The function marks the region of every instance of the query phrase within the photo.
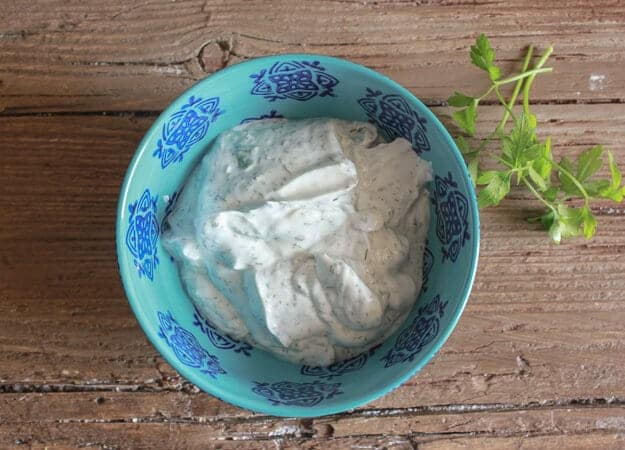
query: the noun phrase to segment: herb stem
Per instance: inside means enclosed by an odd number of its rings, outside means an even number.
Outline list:
[[[557,210],[556,209],[552,204],[542,197],[542,196],[532,185],[524,176],[522,179],[524,183],[528,188],[535,196],[535,197],[551,210],[555,213],[557,214]]]
[[[553,68],[549,67],[545,68],[537,68],[506,78],[496,81],[493,84],[497,86],[510,83],[519,80],[523,79],[543,73],[553,72]]]
[[[509,110],[511,110],[515,104],[518,96],[520,92],[523,85],[523,80],[517,80],[508,104],[508,107],[504,113],[504,115],[496,129],[498,131],[503,131],[506,124],[510,115]],[[524,59],[521,71],[523,72],[527,71],[530,62],[533,55],[534,46],[530,45]]]
[[[513,118],[513,120],[516,124],[517,120],[516,117],[513,112],[511,108],[506,101],[506,100],[501,93],[498,87],[496,87],[495,90],[496,95],[502,105],[505,109],[506,114]]]
[[[511,172],[516,170],[514,166],[515,165],[513,165],[506,161],[502,158],[498,156],[494,156],[496,157],[494,158],[502,164],[506,166],[510,169],[511,169]]]
[[[523,88],[523,108],[525,115],[529,117],[530,113],[529,102],[529,95],[531,87],[536,75],[531,75],[525,80]],[[548,47],[540,58],[535,67],[535,69],[541,69],[553,51],[553,47]]]
[[[485,98],[486,98],[495,90],[496,86],[496,84],[492,84],[488,90],[476,100],[478,100],[478,103]]]
[[[499,162],[511,169],[508,173],[512,173],[516,172],[517,176],[517,180],[521,180],[536,197],[544,204],[555,213],[558,213],[554,206],[543,197],[530,183],[525,176],[521,176],[520,169],[515,167],[511,164],[500,157],[495,157]]]

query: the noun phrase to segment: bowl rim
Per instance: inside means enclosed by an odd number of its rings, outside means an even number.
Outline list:
[[[283,417],[317,417],[340,413],[363,406],[386,395],[403,384],[421,370],[440,350],[455,328],[466,306],[475,278],[479,256],[480,240],[480,222],[476,196],[466,165],[456,144],[446,128],[428,107],[407,89],[387,76],[365,66],[340,58],[318,54],[302,53],[284,53],[264,56],[241,62],[218,71],[199,80],[175,98],[154,121],[141,140],[126,171],[119,196],[116,214],[116,244],[118,268],[126,296],[134,314],[148,340],[165,360],[183,377],[207,393],[236,406],[255,412]],[[381,387],[355,399],[340,401],[328,406],[320,405],[308,408],[295,407],[282,405],[271,405],[262,398],[256,399],[241,391],[224,390],[211,383],[210,379],[200,377],[198,373],[175,359],[169,347],[151,331],[153,320],[144,313],[140,296],[136,293],[130,278],[131,269],[123,256],[124,250],[124,240],[122,217],[127,203],[130,184],[138,167],[139,160],[147,150],[149,138],[162,127],[163,120],[174,112],[178,101],[191,94],[203,85],[212,83],[234,71],[240,71],[252,63],[256,64],[265,60],[274,62],[278,59],[305,59],[327,62],[363,73],[381,83],[391,87],[403,96],[420,107],[420,113],[441,132],[444,143],[452,149],[452,154],[461,168],[464,181],[469,190],[470,213],[473,224],[471,250],[472,254],[468,276],[465,280],[460,301],[447,326],[438,335],[429,351],[421,357],[420,361],[412,366],[403,374]]]

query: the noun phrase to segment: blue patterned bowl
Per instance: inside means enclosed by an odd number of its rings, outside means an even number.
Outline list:
[[[387,393],[411,377],[427,363],[447,339],[460,317],[470,292],[478,259],[479,225],[475,195],[462,159],[451,137],[430,110],[400,85],[373,71],[347,61],[318,55],[292,54],[255,59],[223,70],[194,85],[162,113],[144,137],[128,169],[119,200],[117,223],[117,253],[123,284],[135,315],[154,346],[179,373],[205,391],[233,404],[259,412],[282,416],[310,417],[339,412],[360,406]],[[373,122],[388,137],[403,136],[411,142],[415,151],[432,162],[435,178],[431,185],[431,218],[424,267],[424,286],[411,314],[399,330],[382,345],[358,356],[327,367],[300,366],[285,362],[219,332],[198,314],[181,286],[176,267],[159,243],[159,233],[183,183],[209,143],[221,132],[244,122],[270,117],[304,118],[322,116]]]

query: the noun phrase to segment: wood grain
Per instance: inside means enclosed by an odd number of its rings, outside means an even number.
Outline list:
[[[292,447],[314,448],[325,446],[340,448],[359,439],[365,442],[389,445],[423,445],[427,448],[443,448],[448,445],[460,447],[491,446],[496,442],[515,442],[522,438],[546,443],[584,434],[610,437],[615,445],[623,443],[625,404],[551,406],[547,405],[495,411],[476,408],[459,408],[455,411],[414,411],[397,414],[387,413],[357,412],[316,419],[276,419],[266,416],[215,418],[215,410],[204,401],[205,396],[190,397],[186,394],[134,393],[66,393],[38,394],[4,394],[1,399],[8,412],[0,426],[0,445],[9,445],[18,441],[30,444],[95,445],[114,447],[153,448],[163,446],[170,448],[200,448],[221,444],[230,449],[234,444],[272,447],[277,444]]]
[[[482,73],[470,67],[467,49],[479,32],[489,32],[498,50],[498,60],[507,71],[518,65],[525,45],[555,46],[552,64],[557,74],[536,83],[534,100],[542,102],[625,102],[625,5],[617,1],[570,0],[557,2],[527,1],[520,2],[480,1],[469,4],[459,1],[415,2],[345,2],[238,1],[190,0],[173,3],[168,0],[130,3],[118,0],[108,2],[55,0],[39,4],[10,1],[0,14],[0,106],[6,113],[53,111],[158,111],[196,81],[221,68],[251,57],[282,52],[320,53],[346,58],[386,73],[432,105],[440,102],[457,89],[475,93],[486,84]]]
[[[516,191],[501,207],[481,212],[482,234],[479,270],[469,304],[449,342],[421,372],[392,393],[350,413],[311,420],[281,419],[250,413],[215,399],[183,380],[148,344],[128,306],[117,274],[114,235],[117,196],[127,166],[140,139],[163,107],[197,80],[221,68],[255,56],[281,52],[313,52],[345,57],[386,73],[423,98],[452,130],[448,109],[439,105],[455,88],[477,93],[484,85],[480,74],[468,65],[467,48],[478,31],[488,31],[498,49],[499,61],[506,69],[516,65],[527,43],[553,44],[555,74],[538,79],[534,100],[541,133],[553,135],[556,154],[575,155],[598,142],[610,147],[618,160],[625,161],[625,5],[617,1],[441,1],[423,2],[401,1],[182,1],[92,2],[51,0],[44,2],[4,2],[0,10],[0,397],[0,448],[294,448],[313,449],[378,448],[398,449],[625,448],[625,359],[625,207],[600,202],[595,208],[600,228],[593,241],[573,240],[559,246],[550,245],[543,231],[523,220],[539,206],[522,191]],[[499,108],[484,106],[479,119],[485,129],[495,125]]]

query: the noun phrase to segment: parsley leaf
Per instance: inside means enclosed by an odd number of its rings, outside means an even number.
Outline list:
[[[474,155],[476,156],[466,158],[468,171],[474,187],[476,186],[476,181],[478,177],[479,168],[479,164],[477,155]]]
[[[593,180],[583,183],[583,186],[586,192],[589,196],[594,198],[603,197],[602,193],[608,192],[610,185],[610,180],[599,179],[597,180]]]
[[[477,102],[474,101],[467,107],[453,113],[452,116],[456,123],[471,137],[475,135],[476,128],[477,110]]]
[[[603,148],[600,144],[587,150],[580,154],[577,160],[577,177],[578,181],[582,182],[586,180],[600,169],[603,164],[603,161],[601,157],[603,152]]]
[[[481,101],[494,93],[504,109],[503,116],[496,128],[475,148],[462,135],[457,138],[458,146],[465,159],[473,184],[481,187],[478,196],[478,204],[480,208],[497,205],[509,194],[513,175],[517,185],[526,187],[546,208],[540,216],[528,220],[539,221],[555,243],[559,243],[562,239],[582,235],[589,240],[596,233],[597,223],[591,208],[591,201],[600,198],[621,202],[625,197],[625,189],[622,174],[611,152],[607,151],[610,174],[610,180],[596,177],[604,162],[602,145],[597,145],[583,152],[573,162],[564,155],[558,163],[553,157],[550,136],[542,143],[537,134],[537,119],[530,109],[529,95],[534,78],[553,69],[544,67],[552,51],[549,47],[531,67],[534,57],[532,45],[528,49],[520,73],[503,78],[499,67],[494,64],[495,52],[486,36],[482,33],[471,47],[470,56],[473,64],[488,73],[491,85],[481,96],[472,96],[456,91],[448,100],[448,104],[459,109],[452,113],[453,120],[469,138],[476,135],[477,110]],[[485,145],[494,140],[499,141],[501,152],[493,158],[501,165],[485,172],[480,171],[480,154]],[[501,90],[506,84],[515,83],[510,99],[506,99]],[[522,112],[514,113],[517,97],[522,92]],[[570,206],[568,200],[581,200],[581,206]],[[505,127],[510,118],[513,122],[512,127]]]
[[[608,150],[608,156],[609,164],[612,180],[612,186],[615,190],[620,186],[622,180],[622,176],[620,171],[614,160],[612,153]]]
[[[575,172],[572,162],[566,157],[562,157],[562,158],[559,164],[558,177],[562,190],[567,194],[571,196],[580,196],[581,192],[579,191],[578,187],[575,183],[574,178],[570,174],[576,173]]]
[[[489,41],[485,34],[480,34],[476,41],[475,45],[471,46],[471,51],[470,53],[471,59],[474,65],[488,72],[489,76],[492,81],[497,81],[501,76],[501,70],[496,66],[494,64],[495,53],[491,46]]]
[[[488,171],[483,173],[478,177],[477,182],[478,185],[486,185],[480,192],[478,195],[478,206],[481,208],[496,205],[510,192],[510,173],[499,171]]]
[[[548,231],[554,242],[559,243],[562,238],[574,237],[580,235],[580,226],[582,225],[583,221],[581,210],[577,208],[569,207],[563,204],[559,204],[557,207],[557,213],[553,222]]]
[[[608,150],[608,161],[611,175],[611,179],[604,187],[599,187],[597,196],[603,198],[610,199],[616,202],[622,202],[625,196],[625,185],[621,185],[622,177],[620,170],[617,165],[611,152]],[[608,180],[600,180],[604,182]]]
[[[447,101],[450,106],[459,107],[463,107],[470,106],[474,102],[474,98],[461,93],[456,91],[453,95],[449,97]]]
[[[542,154],[538,157],[533,160],[532,166],[540,176],[549,186],[551,177],[553,166],[551,159],[551,137],[548,137],[545,142],[542,146]]]
[[[581,214],[583,222],[583,232],[586,239],[591,239],[594,235],[596,231],[597,222],[592,212],[586,204],[581,210]]]
[[[503,137],[503,152],[504,158],[511,164],[516,167],[527,161],[536,159],[542,152],[536,136],[535,129],[531,125],[526,115],[522,114],[516,122],[508,135]]]

